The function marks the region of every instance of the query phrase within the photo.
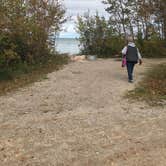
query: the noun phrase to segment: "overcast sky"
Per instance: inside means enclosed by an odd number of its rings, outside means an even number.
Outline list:
[[[103,16],[108,17],[107,11],[106,13],[105,10],[106,5],[102,4],[101,0],[61,0],[65,7],[67,11],[66,12],[66,16],[71,18],[71,20],[69,20],[63,25],[63,29],[65,29],[60,33],[60,37],[64,38],[67,37],[77,37],[77,35],[75,31],[75,22],[78,14],[81,15],[82,15],[89,10],[91,15],[94,15],[96,12],[97,10],[99,13],[99,15]]]

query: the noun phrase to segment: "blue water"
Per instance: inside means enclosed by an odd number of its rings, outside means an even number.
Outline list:
[[[78,54],[80,52],[79,47],[79,41],[77,39],[69,38],[59,38],[57,39],[56,40],[56,45],[55,43],[56,50],[60,53],[67,53],[72,55],[74,54]]]

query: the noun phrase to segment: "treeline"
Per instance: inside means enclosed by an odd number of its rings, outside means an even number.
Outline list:
[[[111,23],[110,25],[108,21],[106,21],[104,17],[100,17],[97,12],[95,16],[90,16],[90,13],[88,12],[82,17],[83,16],[79,16],[78,19],[77,31],[80,35],[79,42],[80,40],[81,47],[80,47],[82,55],[83,54],[96,54],[101,57],[103,56],[105,57],[109,57],[110,55],[110,53],[115,54],[117,54],[124,44],[123,40],[118,36],[114,34],[116,34],[116,32],[114,28],[113,30]]]
[[[131,1],[125,0],[104,0],[103,3],[106,4],[106,10],[110,15],[109,21],[104,18],[99,16],[97,12],[95,16],[90,16],[89,11],[83,16],[78,16],[77,30],[80,35],[80,39],[81,53],[88,54],[96,54],[102,57],[108,57],[115,54],[118,54],[125,42],[126,36],[130,35],[136,40],[137,44],[144,56],[149,57],[166,57],[166,9],[166,0],[129,0]]]
[[[0,66],[1,70],[4,68],[8,68],[20,63],[25,63],[32,64],[41,63],[45,61],[51,53],[51,34],[55,33],[59,30],[60,26],[64,21],[64,14],[65,12],[58,0],[39,0],[41,1],[33,0],[1,0],[0,5]]]

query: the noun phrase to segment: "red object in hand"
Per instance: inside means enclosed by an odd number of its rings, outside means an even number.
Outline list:
[[[124,56],[122,60],[122,67],[125,67],[127,62],[126,60],[126,56]]]

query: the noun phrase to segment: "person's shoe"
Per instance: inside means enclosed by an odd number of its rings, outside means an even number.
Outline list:
[[[134,81],[133,80],[129,80],[129,83],[133,83]]]

